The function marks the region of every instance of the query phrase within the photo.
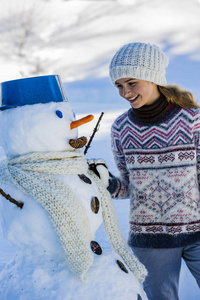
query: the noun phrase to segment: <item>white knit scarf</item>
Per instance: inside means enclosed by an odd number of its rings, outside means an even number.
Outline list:
[[[140,282],[143,282],[147,273],[145,268],[131,252],[121,232],[113,203],[109,193],[105,188],[102,182],[92,171],[88,170],[87,162],[81,150],[74,151],[38,153],[33,153],[15,158],[1,161],[0,166],[0,180],[14,184],[26,193],[34,197],[38,203],[42,205],[47,212],[59,237],[64,250],[69,267],[74,274],[84,279],[84,275],[93,263],[93,254],[90,248],[90,229],[88,219],[84,208],[81,202],[70,187],[61,181],[56,175],[64,175],[69,174],[76,175],[81,174],[90,175],[96,183],[100,193],[104,225],[113,249],[120,255],[130,270],[133,272]]]

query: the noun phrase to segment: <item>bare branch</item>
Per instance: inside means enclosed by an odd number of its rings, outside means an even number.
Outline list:
[[[8,194],[6,194],[0,187],[0,194],[4,197],[9,201],[12,203],[13,203],[22,209],[24,204],[24,203],[18,201],[13,198]]]
[[[99,125],[104,114],[104,112],[102,112],[93,131],[93,133],[89,140],[89,141],[85,148],[84,155],[86,154],[94,137],[94,136],[98,130],[99,126]]]

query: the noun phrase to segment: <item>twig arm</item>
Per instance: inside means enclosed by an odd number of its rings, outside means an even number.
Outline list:
[[[18,201],[13,198],[8,194],[6,194],[0,187],[0,194],[5,198],[12,203],[13,203],[22,209],[22,208],[24,204],[24,203]]]
[[[86,154],[94,137],[94,136],[98,130],[98,127],[104,114],[104,112],[102,112],[93,131],[93,132],[86,146],[84,151],[84,155]]]

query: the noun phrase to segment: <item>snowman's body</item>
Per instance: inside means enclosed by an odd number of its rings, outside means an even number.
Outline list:
[[[85,275],[85,281],[74,275],[69,266],[60,238],[48,213],[37,199],[13,184],[2,180],[0,188],[18,201],[25,203],[21,209],[1,196],[0,205],[1,222],[5,237],[16,247],[16,255],[5,267],[0,274],[0,299],[5,300],[69,300],[84,299],[111,300],[114,295],[115,300],[138,299],[147,299],[141,285],[131,271],[125,272],[120,269],[115,260],[122,261],[121,257],[113,251],[107,252],[103,250],[101,255],[93,254],[93,262]],[[69,124],[75,119],[68,103],[50,103],[48,104],[27,106],[11,109],[1,113],[1,143],[8,157],[17,157],[31,152],[54,151],[64,151],[69,139],[77,136],[77,130],[69,130]],[[55,175],[56,180],[60,181],[71,188],[72,192],[79,201],[86,218],[90,240],[95,242],[95,234],[103,220],[102,215],[101,194],[94,178],[90,173],[86,173],[86,181],[77,174]],[[100,205],[96,211],[91,208],[91,201],[95,196],[98,200]],[[57,110],[62,111],[63,117],[61,121],[55,114]],[[77,151],[68,146],[68,151]],[[13,122],[13,127],[8,125]],[[90,183],[86,182],[89,178]]]

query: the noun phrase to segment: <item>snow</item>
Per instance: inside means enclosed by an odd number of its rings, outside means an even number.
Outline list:
[[[0,0],[0,62],[1,66],[0,75],[0,82],[28,76],[51,74],[60,74],[65,84],[66,93],[77,118],[93,113],[95,120],[79,128],[79,135],[90,136],[101,112],[105,112],[98,132],[87,154],[87,158],[104,158],[109,166],[110,171],[116,174],[117,170],[114,164],[110,147],[109,133],[111,124],[116,117],[128,108],[128,104],[121,99],[111,84],[108,77],[108,63],[115,51],[123,44],[132,41],[141,41],[155,43],[162,47],[170,59],[170,63],[167,72],[167,79],[169,83],[176,83],[192,91],[199,102],[200,96],[200,43],[199,39],[200,29],[200,2],[196,0],[150,0],[91,1],[37,0],[31,14],[30,33],[20,51],[19,45],[24,39],[24,28],[19,15],[26,17],[23,1]],[[199,290],[196,283],[183,261],[180,280],[180,300],[197,300],[199,296]],[[128,235],[128,219],[129,199],[124,200],[114,200],[120,224],[125,237]],[[14,248],[4,238],[0,229],[0,271],[15,253]],[[102,225],[97,233],[97,238],[102,247],[109,251],[110,247]],[[39,276],[48,282],[49,277],[38,268],[34,276]],[[8,224],[10,219],[8,215]]]
[[[1,139],[1,144],[7,156],[16,156],[25,154],[30,152],[31,148],[33,152],[42,151],[48,151],[48,149],[52,149],[52,151],[58,151],[59,148],[62,151],[67,150],[66,145],[66,130],[68,133],[68,141],[71,139],[76,138],[77,134],[77,130],[70,131],[70,124],[74,119],[74,115],[70,107],[68,102],[58,103],[51,102],[48,106],[44,104],[27,105],[13,109],[8,109],[1,113],[1,127],[0,131]],[[65,112],[62,118],[58,118],[55,112],[58,109]],[[46,134],[47,127],[50,133],[51,139]],[[7,133],[7,123],[11,128]],[[23,139],[25,143],[21,143]]]

